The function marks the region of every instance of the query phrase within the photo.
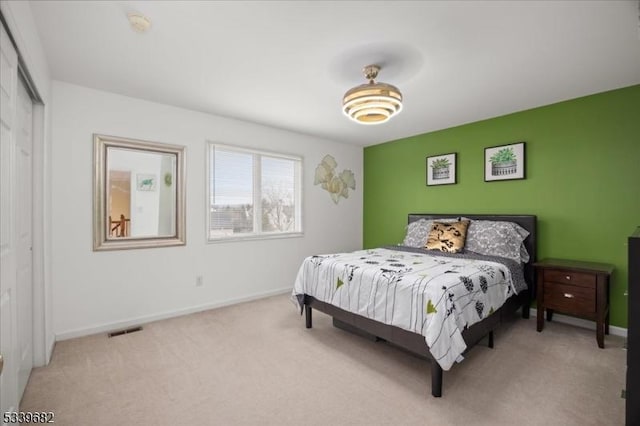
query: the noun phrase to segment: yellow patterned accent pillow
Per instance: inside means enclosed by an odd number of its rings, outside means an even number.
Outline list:
[[[429,233],[425,248],[431,250],[436,250],[444,252],[455,253],[461,252],[463,250],[470,221],[468,220],[463,220],[461,221],[448,223],[434,222]]]

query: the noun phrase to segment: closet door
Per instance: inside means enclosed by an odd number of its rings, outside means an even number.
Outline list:
[[[16,146],[15,166],[16,172],[16,184],[15,213],[16,223],[15,229],[16,237],[16,297],[17,319],[18,373],[18,396],[20,400],[33,367],[33,263],[32,258],[33,234],[32,159],[33,143],[33,103],[24,85],[20,79],[17,86],[17,97],[15,126]]]
[[[0,413],[18,411],[21,398],[33,367],[33,263],[32,259],[33,213],[32,179],[33,173],[33,103],[28,91],[18,76],[18,57],[3,26],[0,44],[0,95],[1,99],[0,120],[0,320],[0,353],[2,357],[2,370],[0,374]]]
[[[17,305],[16,300],[17,276],[16,272],[17,248],[15,230],[16,169],[15,165],[16,153],[16,104],[18,77],[17,72],[17,55],[3,25],[0,29],[0,177],[0,356],[2,356],[0,378],[0,412],[17,411],[19,403],[18,380],[19,359],[17,340]]]

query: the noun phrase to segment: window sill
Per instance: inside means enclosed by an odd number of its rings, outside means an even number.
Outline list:
[[[219,243],[244,241],[261,240],[281,239],[292,238],[300,238],[304,236],[304,232],[291,232],[289,233],[277,233],[271,234],[267,233],[259,234],[251,234],[234,236],[230,236],[218,238],[209,238],[206,242],[210,244],[215,244]]]

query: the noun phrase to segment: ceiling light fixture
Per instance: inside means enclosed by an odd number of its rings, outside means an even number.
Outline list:
[[[373,81],[377,76],[381,68],[377,65],[369,65],[363,68],[364,77],[370,82],[355,87],[346,92],[343,98],[343,112],[351,119],[361,124],[379,124],[387,121],[402,110],[402,95],[398,88],[389,84]]]
[[[128,19],[133,30],[139,33],[143,33],[147,31],[151,26],[151,22],[148,18],[141,14],[136,12],[127,13]]]

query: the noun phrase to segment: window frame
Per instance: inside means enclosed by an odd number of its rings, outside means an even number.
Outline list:
[[[212,141],[207,141],[205,149],[206,176],[205,217],[205,243],[215,243],[239,241],[276,239],[289,238],[298,238],[304,236],[304,196],[303,192],[304,180],[304,157],[300,155],[259,149],[238,145],[234,145]],[[258,162],[253,164],[253,226],[254,232],[211,238],[211,204],[214,162],[216,148],[234,152],[252,154],[255,162],[257,157]],[[261,215],[262,211],[261,160],[263,156],[274,158],[298,161],[298,180],[294,175],[294,205],[297,200],[299,204],[296,216],[296,221],[299,225],[298,230],[285,232],[269,232],[262,231]]]

